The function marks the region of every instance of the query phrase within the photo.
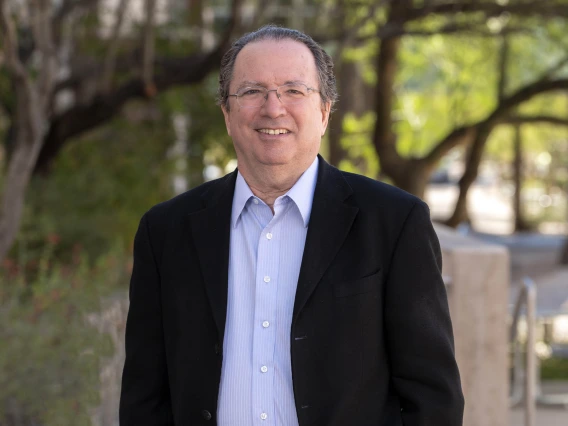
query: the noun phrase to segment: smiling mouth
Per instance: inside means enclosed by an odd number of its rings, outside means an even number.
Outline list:
[[[289,130],[285,129],[257,129],[258,132],[261,133],[273,135],[282,134],[286,134],[291,133]]]

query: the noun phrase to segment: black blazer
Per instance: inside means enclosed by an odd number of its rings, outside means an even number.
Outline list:
[[[291,330],[291,357],[295,401],[300,426],[458,426],[462,425],[463,399],[453,345],[453,338],[445,288],[441,276],[441,253],[426,205],[417,198],[389,185],[357,175],[339,171],[320,158],[319,170],[296,295]],[[222,361],[222,347],[226,314],[231,207],[236,176],[235,172],[202,185],[149,210],[141,220],[134,244],[134,264],[130,287],[130,306],[126,329],[126,359],[123,373],[120,412],[120,426],[180,426],[215,425]]]

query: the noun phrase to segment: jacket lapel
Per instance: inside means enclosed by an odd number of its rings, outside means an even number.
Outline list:
[[[299,277],[293,314],[293,323],[316,287],[324,273],[331,263],[346,237],[358,212],[358,208],[343,203],[352,194],[352,189],[343,177],[340,171],[326,163],[320,156],[320,161],[312,208]]]
[[[318,176],[296,293],[293,315],[293,323],[314,290],[344,241],[358,212],[358,208],[343,203],[353,191],[338,170],[328,164],[320,157]],[[211,186],[202,196],[204,208],[190,215],[192,234],[196,245],[207,294],[221,341],[224,337],[227,305],[230,232],[230,224],[233,196],[237,170]]]
[[[227,307],[228,277],[230,233],[230,224],[233,196],[237,170],[212,185],[202,196],[205,208],[194,213],[190,214],[190,218],[193,237],[197,250],[207,294],[218,330],[220,342],[224,337]]]

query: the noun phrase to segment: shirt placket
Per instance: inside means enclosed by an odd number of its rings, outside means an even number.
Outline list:
[[[276,331],[279,326],[276,322],[277,290],[279,274],[280,242],[281,219],[287,203],[284,199],[279,199],[274,204],[275,214],[261,232],[259,239],[255,282],[256,280],[253,344],[253,373],[252,388],[253,414],[254,424],[260,426],[275,425],[274,391],[273,387],[274,379],[274,349],[276,342]]]

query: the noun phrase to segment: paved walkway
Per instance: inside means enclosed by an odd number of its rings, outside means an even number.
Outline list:
[[[468,235],[488,243],[492,243],[506,246],[509,250],[511,263],[511,273],[512,287],[517,287],[520,279],[526,275],[530,276],[535,280],[544,275],[547,275],[559,267],[558,263],[560,251],[563,245],[565,240],[568,236],[564,235],[547,235],[536,233],[522,233],[511,235],[496,235],[471,231]]]
[[[505,236],[471,232],[470,235],[490,243],[502,244],[508,247],[511,258],[511,285],[510,300],[512,305],[517,297],[521,278],[528,275],[534,280],[537,287],[537,311],[539,316],[555,315],[568,312],[568,266],[558,265],[559,252],[566,237],[562,235],[545,235],[533,233],[528,233]],[[552,408],[539,406],[537,409],[535,426],[568,426],[568,408]],[[562,394],[568,394],[568,381],[553,381],[542,383],[542,390],[545,395]],[[516,407],[510,411],[510,426],[525,426],[525,417],[523,407]]]
[[[566,410],[548,409],[540,408],[537,410],[536,421],[536,426],[568,426],[568,411]],[[519,407],[511,411],[511,426],[525,426],[525,417],[523,412]]]
[[[550,408],[538,407],[536,418],[536,426],[568,426],[568,406],[566,409],[558,408]],[[543,393],[548,394],[568,393],[568,381],[551,381],[542,383]],[[525,417],[523,407],[518,407],[511,410],[510,421],[511,426],[525,426]]]
[[[568,314],[568,265],[558,265],[559,253],[567,237],[563,235],[546,235],[535,233],[523,233],[506,236],[471,232],[469,235],[489,243],[494,243],[506,246],[509,250],[511,263],[511,273],[510,302],[512,306],[517,299],[521,280],[524,276],[532,277],[537,287],[537,315],[541,317]]]

